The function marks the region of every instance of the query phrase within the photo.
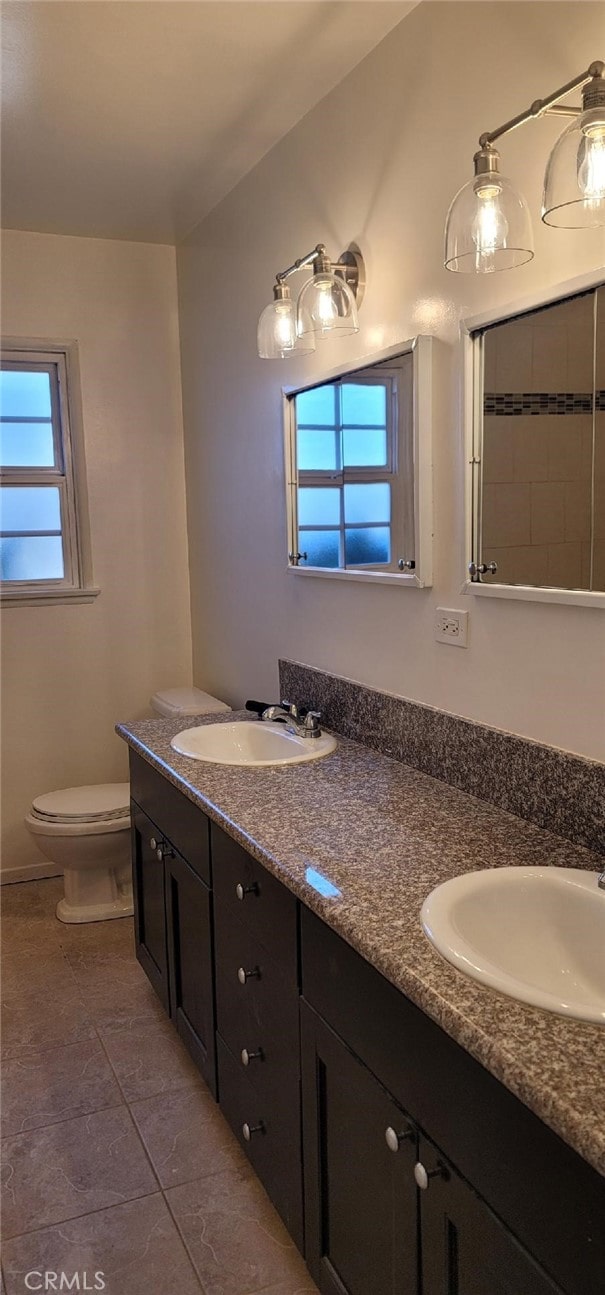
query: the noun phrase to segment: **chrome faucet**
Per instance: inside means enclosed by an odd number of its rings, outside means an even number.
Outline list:
[[[319,723],[321,716],[320,712],[310,710],[301,715],[297,706],[284,700],[279,704],[272,705],[263,711],[261,720],[271,722],[284,722],[286,730],[302,738],[316,738],[322,735]]]

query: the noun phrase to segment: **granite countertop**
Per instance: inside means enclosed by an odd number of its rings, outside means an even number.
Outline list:
[[[422,931],[419,914],[423,899],[443,880],[474,869],[504,865],[550,864],[601,871],[601,857],[340,735],[335,753],[307,764],[253,769],[204,763],[178,755],[170,746],[170,739],[185,726],[182,718],[142,720],[117,727],[117,734],[263,864],[393,984],[421,1008],[597,1170],[605,1175],[605,1112],[603,1104],[603,1076],[605,1072],[605,1029],[516,1002],[464,976],[439,955]],[[340,891],[339,897],[325,898],[305,879],[309,867],[320,873]],[[251,718],[238,712],[186,721],[186,726]]]

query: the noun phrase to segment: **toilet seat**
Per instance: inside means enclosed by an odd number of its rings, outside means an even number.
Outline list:
[[[113,783],[69,788],[42,795],[34,799],[30,813],[31,818],[41,823],[68,825],[87,825],[91,827],[98,824],[112,831],[112,824],[122,823],[129,818],[129,801],[130,791],[128,783]]]

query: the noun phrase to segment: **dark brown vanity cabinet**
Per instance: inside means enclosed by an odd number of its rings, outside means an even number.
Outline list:
[[[134,895],[136,955],[211,1091],[216,1095],[216,1075],[212,908],[210,881],[209,822],[203,813],[135,754],[131,752],[131,775]]]
[[[227,1119],[299,1248],[303,1247],[300,1080],[298,942],[298,906],[295,896],[213,823],[211,832],[215,907],[217,1036],[219,1101]]]
[[[417,1131],[399,1105],[329,1027],[303,1002],[301,1008],[301,1036],[302,1042],[307,1262],[324,1295],[412,1295],[418,1288],[417,1201],[414,1168],[417,1158]]]
[[[306,1261],[323,1295],[510,1295],[602,1295],[605,1290],[605,1181],[464,1050],[305,907],[301,910],[303,1127],[306,1239]]]
[[[561,1287],[555,1284],[476,1193],[470,1188],[429,1141],[421,1136],[419,1144],[419,1163],[426,1176],[420,1172],[419,1177],[426,1186],[419,1192],[423,1295],[562,1295]]]
[[[157,857],[157,851],[161,844],[162,837],[152,820],[147,817],[135,802],[131,800],[131,820],[134,910],[136,955],[148,978],[165,1009],[169,1013],[168,957],[165,912],[164,867],[163,859]]]

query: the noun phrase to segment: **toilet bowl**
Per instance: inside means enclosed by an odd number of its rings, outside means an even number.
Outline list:
[[[24,821],[42,854],[64,870],[64,896],[57,905],[56,916],[65,923],[85,923],[133,915],[133,899],[130,854],[129,784],[125,782],[76,787],[41,795],[35,799]],[[230,710],[226,704],[196,689],[168,689],[154,695],[150,703],[156,713],[176,718]]]

